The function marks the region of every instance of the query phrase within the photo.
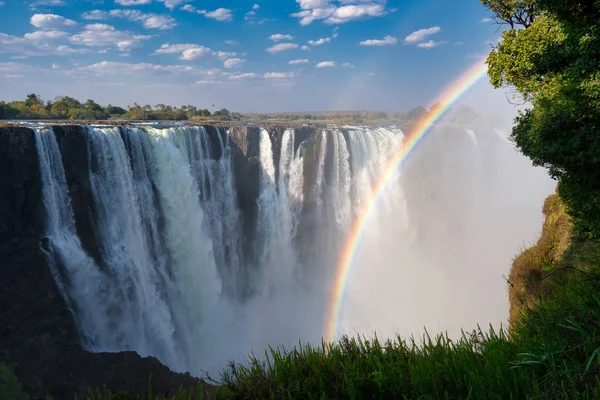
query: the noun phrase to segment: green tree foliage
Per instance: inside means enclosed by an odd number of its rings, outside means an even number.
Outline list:
[[[110,104],[104,107],[89,98],[84,104],[71,97],[61,96],[45,103],[39,95],[29,94],[24,101],[0,102],[0,119],[34,120],[45,119],[96,120],[105,120],[112,117],[135,120],[185,120],[211,117],[209,109],[200,109],[192,105],[185,105],[180,108],[163,104],[158,104],[153,107],[149,105],[140,105],[136,103],[126,109]],[[241,114],[231,114],[229,110],[223,109],[218,111],[220,119],[226,120],[239,118]]]
[[[410,110],[407,115],[408,116],[408,120],[411,121],[417,120],[423,115],[428,112],[427,111],[424,107],[420,106]]]
[[[533,0],[527,1],[481,0],[502,21],[511,27],[503,33],[503,39],[488,57],[490,80],[495,87],[508,86],[514,88],[532,106],[517,117],[512,136],[521,151],[533,160],[534,164],[546,167],[552,176],[559,181],[559,191],[578,227],[600,237],[600,2],[596,0]],[[513,8],[505,8],[508,3]]]
[[[2,363],[0,363],[0,399],[21,400],[29,400],[29,396],[23,392],[21,386],[13,372],[9,367]]]

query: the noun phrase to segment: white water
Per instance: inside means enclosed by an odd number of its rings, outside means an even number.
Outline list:
[[[245,237],[243,219],[252,214],[239,208],[231,142],[228,132],[181,126],[170,128],[89,128],[88,135],[95,230],[101,257],[98,265],[83,251],[77,232],[58,144],[52,130],[36,131],[47,214],[47,232],[54,255],[51,269],[78,322],[85,345],[93,351],[135,350],[144,355],[153,355],[177,371],[216,372],[229,360],[256,351],[259,355],[266,347],[320,341],[329,304],[330,284],[341,247],[350,226],[372,197],[372,189],[389,155],[403,141],[401,131],[381,128],[343,127],[327,129],[301,145],[291,129],[278,138],[261,129],[258,139],[258,193],[253,238]],[[465,129],[437,128],[416,150],[402,168],[394,173],[369,219],[356,252],[342,311],[340,333],[410,334],[420,332],[424,325],[433,331],[498,323],[506,319],[507,303],[503,277],[523,241],[532,241],[541,226],[541,204],[554,187],[543,171],[535,169],[506,142],[501,131],[479,126]]]

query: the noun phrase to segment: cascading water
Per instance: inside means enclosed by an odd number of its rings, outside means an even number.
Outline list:
[[[84,252],[78,235],[59,146],[52,129],[36,129],[47,221],[48,253],[53,274],[78,323],[84,345],[94,351],[132,350],[156,357],[175,370],[199,374],[225,367],[227,360],[275,345],[319,342],[341,245],[353,222],[372,198],[372,190],[391,152],[400,145],[404,135],[399,129],[355,127],[330,127],[301,140],[295,130],[257,132],[257,158],[248,157],[246,162],[257,167],[255,208],[239,203],[240,177],[236,175],[240,154],[227,130],[192,126],[138,127],[88,127],[85,132],[89,147],[89,180],[91,185],[94,235],[99,251],[95,261]],[[502,274],[522,240],[534,236],[541,216],[532,211],[553,188],[545,175],[534,168],[486,126],[467,129],[437,129],[390,180],[364,230],[349,281],[340,327],[343,333],[412,333],[424,327],[440,329],[502,320],[483,313],[504,306]],[[472,289],[487,295],[476,279],[483,279],[494,288],[494,298],[478,309],[462,292]],[[490,250],[496,236],[503,237],[499,252]],[[513,192],[515,187],[528,190],[526,196]],[[523,219],[524,208],[534,216]],[[498,232],[491,229],[502,219]],[[459,278],[470,282],[461,286]]]

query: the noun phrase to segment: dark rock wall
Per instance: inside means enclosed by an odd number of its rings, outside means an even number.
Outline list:
[[[42,234],[44,211],[40,171],[35,142],[34,132],[30,129],[17,127],[0,128],[0,242],[20,237]]]

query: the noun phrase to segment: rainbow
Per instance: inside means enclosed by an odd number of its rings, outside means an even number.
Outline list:
[[[337,334],[341,310],[348,278],[351,268],[353,259],[359,244],[365,226],[380,196],[384,190],[388,181],[396,169],[400,167],[407,157],[435,123],[447,110],[454,103],[487,73],[487,66],[482,59],[472,67],[451,85],[437,98],[436,103],[440,105],[425,115],[414,127],[405,138],[397,151],[390,157],[372,190],[372,194],[365,207],[354,222],[350,232],[347,237],[338,261],[334,278],[333,288],[325,323],[325,340],[329,343],[333,342]]]

